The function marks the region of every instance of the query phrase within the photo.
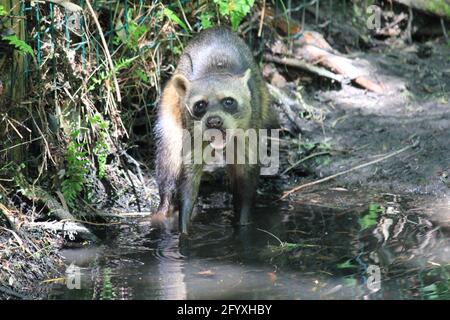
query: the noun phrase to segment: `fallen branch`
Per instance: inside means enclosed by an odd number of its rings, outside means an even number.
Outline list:
[[[351,80],[362,87],[373,92],[382,93],[385,91],[384,85],[379,84],[371,79],[365,74],[370,72],[354,65],[353,61],[345,57],[337,55],[326,50],[309,44],[304,44],[295,50],[295,56],[300,59],[303,59],[308,62],[313,63],[318,63],[323,66],[344,77]]]
[[[378,159],[356,166],[349,169],[327,177],[311,182],[297,186],[290,190],[286,191],[280,199],[284,199],[291,194],[305,188],[325,182],[346,174],[383,161],[395,156],[399,154],[417,146],[419,141],[417,141],[411,145],[407,146],[403,148],[386,155]]]
[[[70,239],[74,239],[74,235],[79,235],[81,238],[95,241],[97,238],[91,231],[81,224],[76,222],[70,221],[55,221],[51,222],[30,222],[25,224],[24,227],[31,228],[38,228],[48,230],[55,233],[62,233],[64,237],[68,235]]]
[[[120,218],[133,217],[144,217],[149,216],[153,213],[150,211],[142,211],[140,212],[119,212],[116,214],[112,215],[112,216]]]
[[[324,37],[320,33],[311,31],[304,31],[301,37],[293,42],[294,49],[289,48],[280,41],[276,41],[271,47],[272,53],[277,56],[268,54],[264,56],[266,60],[292,67],[303,69],[321,76],[329,78],[339,82],[349,82],[351,81],[368,90],[379,93],[383,93],[386,89],[384,85],[372,77],[373,71],[366,67],[358,64],[354,61],[342,55],[331,47]]]
[[[293,58],[281,57],[277,57],[270,54],[265,54],[264,59],[269,62],[273,62],[275,63],[297,68],[302,69],[307,71],[318,75],[324,77],[340,82],[345,82],[346,80],[344,76],[336,74],[325,69],[314,65],[314,64],[309,63],[304,60]]]

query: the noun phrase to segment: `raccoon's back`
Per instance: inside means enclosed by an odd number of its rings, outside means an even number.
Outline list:
[[[251,51],[242,39],[228,29],[221,27],[204,30],[189,43],[184,52],[179,65],[178,69],[191,80],[197,79],[215,73],[221,73],[242,74],[249,68],[253,69],[255,65]]]

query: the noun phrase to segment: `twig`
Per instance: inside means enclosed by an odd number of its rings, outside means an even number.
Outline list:
[[[0,204],[0,212],[4,214],[2,215],[5,217],[13,231],[17,231],[17,228],[16,219],[12,213],[6,206],[1,203]]]
[[[9,150],[23,145],[28,144],[41,139],[44,137],[42,136],[40,136],[31,140],[20,143],[6,148],[0,150],[0,153],[2,153]]]
[[[185,22],[188,27],[190,32],[193,32],[193,30],[187,18],[183,9],[183,7],[180,1],[181,0],[179,0],[177,1],[179,6],[182,13],[183,18]]]
[[[381,162],[397,155],[408,150],[417,146],[419,141],[417,141],[411,145],[407,146],[403,148],[386,155],[378,159],[356,166],[349,169],[327,177],[311,182],[297,186],[290,190],[286,191],[280,199],[284,199],[291,194],[307,187],[319,184],[349,173],[362,168]]]
[[[293,58],[287,58],[285,57],[281,58],[274,56],[270,54],[265,54],[264,59],[269,62],[273,62],[278,64],[282,64],[288,66],[303,69],[321,76],[340,82],[345,82],[346,78],[344,76],[336,74],[325,69],[314,65],[305,61]]]
[[[78,223],[76,222],[83,224],[87,224],[97,226],[107,226],[121,224],[121,222],[110,222],[106,223],[92,222],[84,220],[74,219],[76,220],[60,220],[59,222],[65,223],[69,222],[73,222]]]
[[[10,232],[13,236],[18,244],[19,244],[21,248],[27,252],[27,253],[31,255],[32,254],[30,250],[24,245],[24,243],[18,234],[14,231],[10,229],[0,226],[0,230],[1,229],[5,231]]]
[[[102,29],[95,12],[92,7],[89,0],[86,0],[86,4],[90,13],[92,16],[98,30],[105,53],[109,65],[112,72],[113,82],[114,82],[117,99],[118,102],[121,102],[121,95],[117,78],[115,72],[115,67],[112,60],[108,47],[107,43],[104,36]]]
[[[272,233],[268,231],[263,229],[257,228],[257,230],[261,231],[270,235],[275,238],[275,239],[279,241],[280,245],[283,247],[285,245],[281,240],[281,239],[277,237],[277,236]]]
[[[444,18],[441,17],[440,20],[443,33],[444,36],[447,41],[449,40],[449,36],[447,31],[446,28]]]
[[[296,167],[300,164],[314,157],[323,155],[330,154],[330,152],[328,151],[322,151],[324,152],[320,152],[314,153],[298,161],[294,164],[288,168],[283,172],[282,171],[282,175],[285,174],[291,170]]]
[[[258,34],[258,38],[262,37],[261,36],[264,22],[265,14],[266,0],[263,0],[261,16],[259,27]]]
[[[413,11],[412,7],[409,7],[409,14],[407,27],[406,31],[408,43],[411,44],[412,42],[412,31],[413,15]]]

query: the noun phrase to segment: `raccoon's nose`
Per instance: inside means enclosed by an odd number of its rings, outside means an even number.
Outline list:
[[[221,128],[223,124],[223,121],[221,117],[217,116],[212,116],[207,118],[206,124],[208,128]]]

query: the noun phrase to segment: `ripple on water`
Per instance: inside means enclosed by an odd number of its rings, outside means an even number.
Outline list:
[[[449,298],[450,273],[449,232],[448,218],[441,209],[439,222],[430,218],[431,200],[417,208],[410,200],[391,195],[365,195],[337,192],[331,195],[308,194],[308,202],[301,199],[293,199],[289,202],[259,204],[254,213],[255,223],[247,227],[235,228],[230,225],[230,209],[210,204],[197,217],[192,226],[192,233],[188,239],[180,239],[177,233],[152,227],[145,228],[130,220],[119,228],[107,230],[104,242],[101,246],[63,251],[70,261],[82,267],[82,290],[69,290],[62,285],[55,285],[51,298],[100,299],[187,299],[209,298],[288,299],[334,299]],[[370,267],[375,265],[381,277],[381,288],[375,291],[368,286]],[[357,199],[365,199],[361,204]]]

